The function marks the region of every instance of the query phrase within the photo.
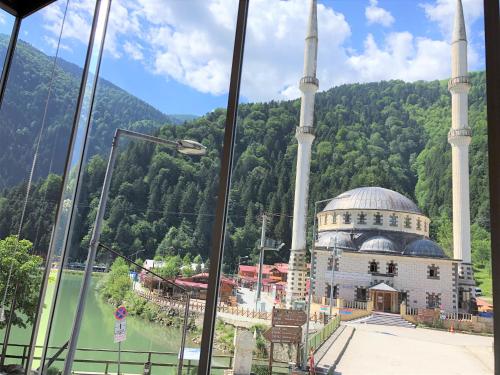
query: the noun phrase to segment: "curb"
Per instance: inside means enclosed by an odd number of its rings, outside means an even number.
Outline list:
[[[333,375],[336,368],[338,364],[342,358],[356,330],[356,329],[354,326],[353,329],[350,335],[336,360],[335,361],[328,371],[328,373],[329,375]]]

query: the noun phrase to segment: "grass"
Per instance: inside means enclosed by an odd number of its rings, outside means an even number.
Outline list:
[[[483,298],[486,300],[491,301],[492,297],[492,279],[489,267],[485,266],[483,263],[474,267],[474,276],[476,281],[478,285],[481,289],[483,295],[479,298]]]

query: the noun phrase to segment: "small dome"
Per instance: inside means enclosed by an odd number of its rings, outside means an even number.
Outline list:
[[[381,236],[376,236],[369,239],[362,244],[360,250],[362,252],[384,252],[397,253],[399,252],[396,245],[392,241],[385,237]]]
[[[408,245],[404,251],[403,255],[414,256],[429,257],[433,257],[446,258],[447,257],[441,247],[434,242],[430,240],[426,239],[419,239],[421,240],[416,240],[412,242]]]
[[[363,187],[350,190],[339,195],[327,204],[323,211],[343,210],[352,209],[364,209],[377,210],[398,211],[415,213],[420,214],[422,213],[415,203],[406,197],[399,193],[391,190],[379,187]]]
[[[330,231],[328,232],[321,232],[317,241],[316,242],[316,247],[327,247],[332,248],[335,246],[338,248],[349,250],[357,250],[351,239],[350,234],[345,232],[340,231],[338,232]]]

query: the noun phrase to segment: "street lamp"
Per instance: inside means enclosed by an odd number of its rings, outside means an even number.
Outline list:
[[[103,185],[89,249],[83,280],[76,309],[76,313],[69,341],[68,351],[64,366],[63,374],[71,374],[84,311],[94,263],[101,233],[104,216],[113,172],[117,155],[119,140],[124,136],[134,139],[141,140],[168,146],[175,149],[182,154],[191,155],[204,155],[206,152],[206,147],[195,141],[187,140],[168,140],[152,136],[123,129],[117,129],[114,136]]]
[[[316,201],[314,205],[313,230],[311,252],[311,263],[310,274],[309,279],[310,279],[308,295],[307,313],[307,317],[305,339],[303,361],[303,368],[307,368],[307,360],[309,353],[309,329],[311,308],[313,287],[313,284],[315,280],[314,271],[315,270],[314,257],[315,244],[317,239],[317,208],[319,204],[331,201],[331,199],[326,199],[324,200]]]

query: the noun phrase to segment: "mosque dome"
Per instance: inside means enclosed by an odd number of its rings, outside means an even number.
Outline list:
[[[345,250],[356,250],[356,247],[351,239],[351,235],[348,233],[340,231],[337,232],[332,231],[328,232],[321,232],[315,246],[319,247],[332,248],[335,246],[338,248]]]
[[[441,247],[431,240],[427,239],[420,239],[412,242],[406,247],[403,254],[410,256],[431,257],[446,258],[446,255]]]
[[[370,238],[361,245],[360,250],[362,252],[381,252],[396,253],[400,253],[395,243],[388,238],[381,236],[376,236]]]
[[[352,209],[380,210],[395,211],[400,211],[421,214],[420,210],[415,203],[406,197],[399,193],[391,190],[379,187],[362,187],[360,188],[353,189],[339,195],[328,203],[323,211],[345,210]]]

